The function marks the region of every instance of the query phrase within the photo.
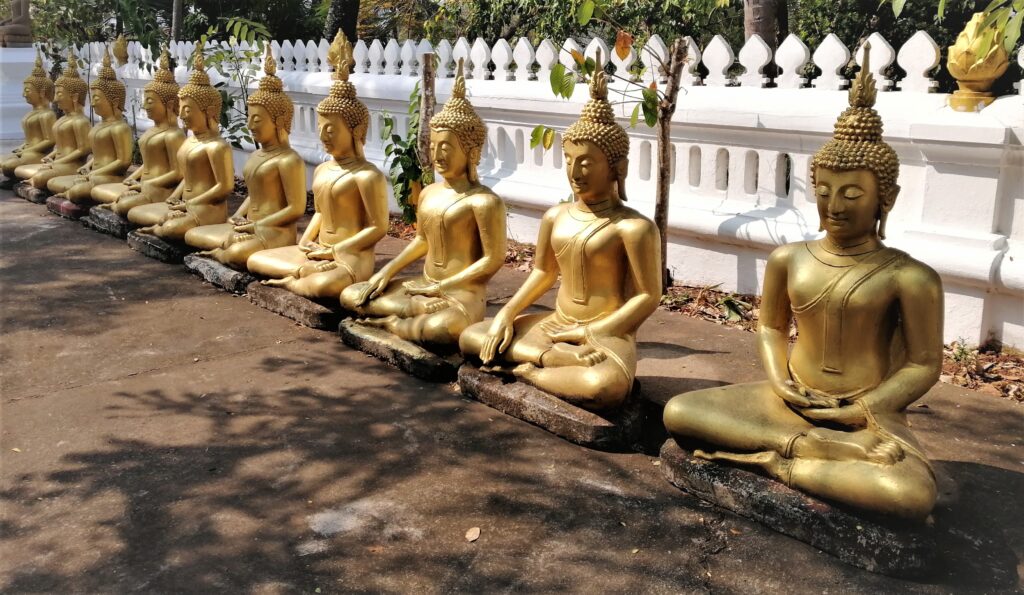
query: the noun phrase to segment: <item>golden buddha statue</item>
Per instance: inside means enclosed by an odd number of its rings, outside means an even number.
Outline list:
[[[169,67],[169,54],[165,48],[153,80],[144,87],[143,107],[155,124],[138,139],[143,162],[141,167],[121,182],[95,185],[92,189],[92,199],[123,217],[135,206],[165,201],[183,178],[176,155],[186,138],[185,132],[178,126],[178,94],[179,88]]]
[[[355,87],[348,79],[352,62],[352,47],[340,30],[328,53],[328,59],[335,69],[330,93],[317,107],[321,142],[333,159],[318,166],[314,173],[313,186],[315,212],[297,245],[259,251],[248,258],[247,267],[252,272],[270,277],[265,284],[284,288],[302,297],[335,299],[351,284],[369,279],[374,270],[374,246],[386,235],[388,224],[387,179],[377,168],[365,159],[363,151],[369,124],[369,111],[356,97]]]
[[[662,291],[659,232],[653,222],[624,204],[629,139],[625,130],[617,124],[607,97],[606,73],[598,71],[591,81],[591,98],[578,121],[563,133],[564,162],[575,201],[552,206],[542,218],[533,269],[525,282],[493,320],[472,325],[460,337],[460,350],[499,370],[507,363],[516,377],[580,407],[593,410],[618,408],[631,392],[636,369],[636,330],[659,305]],[[520,314],[554,285],[562,277],[553,313]]]
[[[227,218],[227,199],[234,188],[234,170],[232,148],[219,134],[219,121],[222,104],[221,94],[210,84],[201,48],[196,52],[189,81],[179,92],[181,119],[186,128],[192,132],[177,151],[178,170],[183,173],[183,180],[163,203],[144,204],[133,208],[127,213],[130,222],[145,226],[136,231],[153,234],[165,239],[182,241],[189,230],[199,226],[225,222]]]
[[[80,76],[78,69],[78,62],[73,52],[69,50],[68,61],[62,73],[55,82],[55,103],[65,114],[53,124],[52,133],[55,143],[53,150],[38,163],[18,166],[14,172],[16,177],[30,180],[32,185],[39,190],[45,190],[49,181],[56,177],[75,174],[84,164],[92,151],[89,136],[91,125],[89,118],[83,114],[83,104],[89,89],[87,84]]]
[[[0,161],[0,169],[7,178],[14,179],[16,168],[23,165],[39,164],[55,144],[53,129],[56,117],[50,105],[54,96],[54,84],[43,69],[42,56],[37,52],[34,69],[24,82],[23,96],[32,109],[22,119],[21,123],[25,138],[25,142],[13,150],[11,155]]]
[[[112,66],[109,51],[105,50],[99,75],[90,85],[92,109],[102,120],[89,130],[89,141],[92,151],[91,157],[76,174],[59,176],[50,179],[47,184],[49,190],[76,203],[91,201],[91,189],[98,184],[115,183],[123,180],[131,163],[134,144],[134,138],[132,130],[123,117],[126,90],[123,82],[117,80],[115,71]]]
[[[937,494],[932,468],[909,428],[903,410],[926,393],[938,379],[942,358],[943,291],[940,279],[931,268],[900,251],[884,246],[885,224],[897,196],[898,159],[893,149],[882,140],[882,121],[873,107],[876,95],[866,44],[864,63],[849,93],[850,107],[839,117],[833,138],[812,158],[811,173],[824,239],[783,245],[771,253],[765,271],[758,341],[767,381],[702,390],[675,396],[663,411],[666,428],[678,440],[694,440],[724,451],[694,451],[697,457],[757,467],[788,485],[826,499],[869,511],[910,519],[923,519],[931,512]],[[800,331],[791,352],[789,346],[791,315]]]
[[[235,268],[244,269],[249,256],[257,251],[294,245],[296,241],[296,222],[305,213],[306,197],[305,160],[288,144],[294,109],[292,101],[283,90],[283,83],[276,75],[276,62],[267,43],[264,67],[265,75],[260,81],[258,90],[248,98],[248,128],[260,148],[249,156],[242,173],[248,189],[248,196],[228,223],[202,225],[191,229],[184,235],[187,244],[206,251],[205,255]]]
[[[424,187],[418,201],[416,236],[404,250],[367,281],[348,286],[341,294],[341,305],[365,318],[360,322],[381,328],[403,339],[440,347],[454,347],[463,329],[484,317],[486,283],[503,265],[506,249],[506,216],[503,201],[478,180],[477,167],[486,135],[486,127],[465,97],[465,82],[461,59],[451,97],[430,123],[430,149],[434,167],[443,180]],[[416,278],[395,278],[402,269],[425,256],[423,274]]]

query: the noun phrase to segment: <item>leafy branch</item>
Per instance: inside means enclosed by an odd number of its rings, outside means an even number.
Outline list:
[[[263,24],[242,17],[220,18],[221,23],[210,26],[205,34],[201,35],[199,40],[207,65],[213,67],[222,76],[235,82],[237,86],[230,86],[222,81],[214,85],[222,96],[222,107],[220,121],[223,136],[232,146],[241,149],[244,143],[255,144],[247,125],[247,105],[250,84],[256,80],[260,69],[259,60],[263,53],[264,44],[269,43],[270,33]],[[244,41],[248,49],[240,47]],[[206,47],[212,41],[211,47]]]

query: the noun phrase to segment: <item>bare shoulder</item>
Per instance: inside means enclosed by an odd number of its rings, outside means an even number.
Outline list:
[[[381,171],[372,163],[368,162],[352,174],[355,180],[361,184],[367,184],[385,182],[388,180]]]
[[[616,225],[622,235],[634,238],[640,239],[646,236],[657,237],[659,231],[653,221],[638,211],[630,207],[623,206],[620,212]]]
[[[905,253],[900,252],[900,260],[895,272],[902,291],[918,294],[942,294],[942,283],[941,278],[933,268]]]
[[[504,203],[500,197],[487,186],[481,186],[480,190],[467,197],[475,208],[492,208],[496,206],[504,208]]]
[[[280,157],[279,163],[279,167],[286,167],[290,168],[295,167],[300,167],[305,168],[305,160],[294,150],[289,150]]]
[[[777,247],[770,253],[765,267],[774,268],[788,268],[794,260],[798,258],[801,254],[809,253],[807,247],[808,242],[795,242],[784,244]]]
[[[561,202],[546,210],[542,219],[551,222],[555,220],[568,209],[571,204],[570,202]]]

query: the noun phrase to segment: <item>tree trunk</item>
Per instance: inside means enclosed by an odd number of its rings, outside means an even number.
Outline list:
[[[754,34],[758,34],[774,51],[778,46],[780,37],[784,37],[784,30],[780,27],[781,15],[789,16],[786,7],[786,0],[743,0],[744,10],[744,26],[745,40]],[[788,27],[788,18],[785,19]]]
[[[323,37],[328,40],[333,39],[339,29],[343,31],[350,41],[357,41],[357,27],[360,4],[360,0],[331,0],[325,23]]]
[[[662,290],[665,294],[673,282],[667,263],[669,193],[672,162],[671,121],[676,109],[682,71],[687,57],[687,47],[681,38],[677,38],[670,49],[667,68],[667,80],[663,98],[659,104],[658,123],[658,142],[655,216],[654,221],[661,235]]]
[[[181,41],[181,30],[183,18],[183,4],[184,0],[173,0],[172,5],[172,22],[171,26],[170,39],[172,41]]]
[[[417,151],[421,168],[425,172],[431,171],[432,165],[430,150],[430,132],[429,123],[435,112],[435,53],[426,53],[419,56],[421,72],[421,80],[420,84],[421,96],[417,145]]]

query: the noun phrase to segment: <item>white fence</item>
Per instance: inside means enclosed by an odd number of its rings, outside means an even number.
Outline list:
[[[687,67],[673,129],[669,264],[679,282],[691,285],[718,285],[728,291],[759,292],[767,252],[779,244],[812,238],[818,233],[814,197],[808,185],[808,159],[830,136],[836,117],[846,107],[848,80],[841,74],[852,53],[834,34],[813,50],[792,34],[774,54],[760,38],[752,37],[737,54],[720,35],[702,49],[687,37],[692,61]],[[1024,95],[1005,96],[978,113],[956,113],[946,106],[946,95],[933,93],[935,82],[930,75],[940,63],[941,51],[925,31],[919,31],[897,50],[878,34],[872,35],[872,67],[881,91],[877,105],[885,124],[885,137],[901,157],[901,193],[889,222],[889,243],[929,263],[943,276],[946,298],[946,338],[982,342],[990,337],[1024,347]],[[373,115],[366,155],[382,166],[384,159],[379,133],[385,110],[404,123],[409,93],[418,79],[418,55],[433,50],[441,59],[437,89],[439,102],[449,95],[454,59],[466,58],[468,95],[489,129],[481,170],[482,179],[509,203],[509,231],[516,240],[533,242],[542,211],[569,195],[560,151],[529,148],[530,131],[539,123],[562,130],[575,120],[588,91],[579,84],[571,101],[556,99],[550,91],[547,74],[558,61],[572,67],[571,48],[595,58],[598,50],[616,73],[628,75],[633,65],[667,53],[666,44],[656,37],[621,61],[600,38],[581,48],[573,39],[557,45],[548,39],[535,48],[523,38],[513,47],[504,39],[490,45],[481,40],[443,41],[433,48],[425,41],[359,41],[354,48],[356,67],[352,80]],[[325,160],[315,128],[315,107],[330,87],[326,40],[272,43],[282,78],[297,107],[291,142],[311,165]],[[634,207],[652,214],[656,172],[654,131],[642,125],[631,130],[629,201]],[[155,56],[133,42],[129,63],[121,68],[141,129],[150,124],[139,109],[141,89],[150,78]],[[185,41],[172,46],[180,82],[187,78],[184,64],[196,45]],[[908,74],[898,81],[886,78],[882,73],[894,62]],[[811,61],[823,73],[807,82],[800,74]],[[762,71],[773,59],[782,74],[771,80]],[[1015,53],[1014,73],[1024,66],[1024,48]],[[99,61],[101,46],[88,47],[94,65]],[[618,107],[627,126],[632,104]],[[655,68],[640,74],[645,83],[655,79]],[[730,78],[736,59],[745,72]],[[710,72],[703,80],[697,72],[698,61]],[[619,80],[612,84],[612,96],[625,85]]]

